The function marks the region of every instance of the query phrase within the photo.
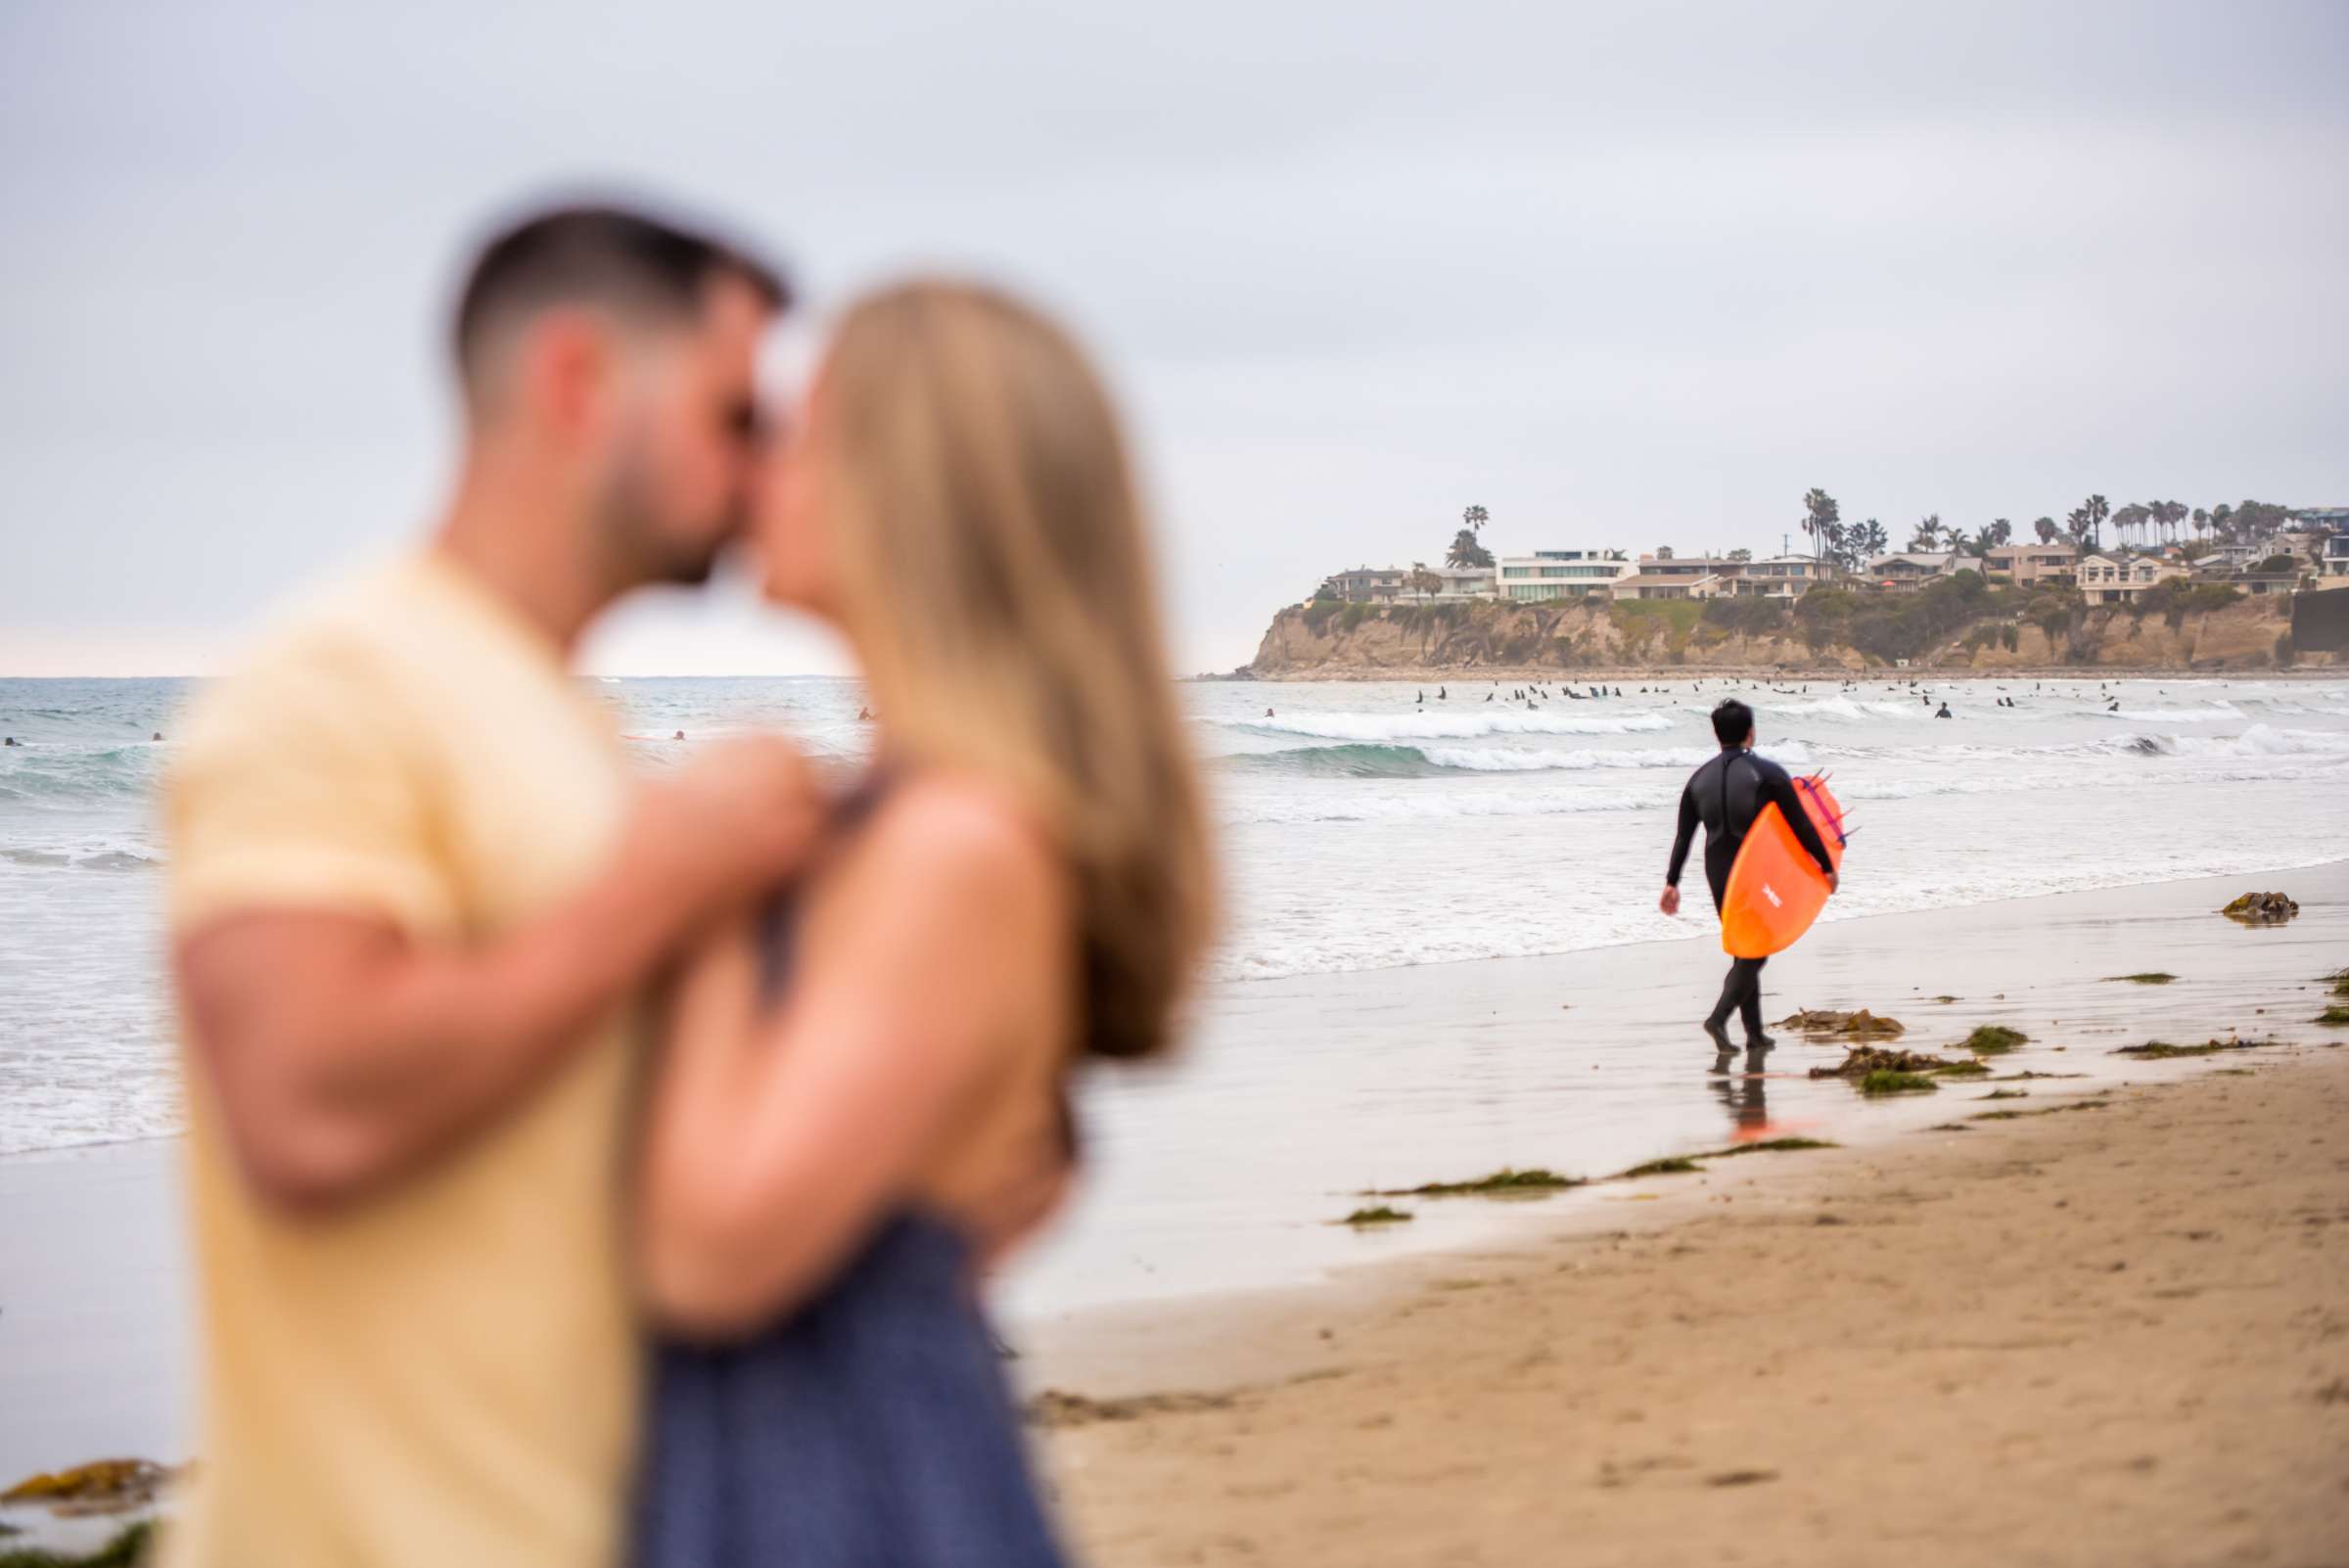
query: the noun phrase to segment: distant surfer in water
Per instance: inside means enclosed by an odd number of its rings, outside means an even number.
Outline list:
[[[1753,755],[1754,714],[1747,704],[1728,698],[1712,711],[1712,723],[1722,750],[1692,774],[1681,799],[1678,827],[1659,908],[1667,915],[1679,914],[1679,885],[1699,820],[1706,826],[1705,873],[1718,911],[1723,902],[1729,874],[1745,837],[1766,805],[1775,804],[1801,846],[1823,870],[1830,893],[1837,889],[1838,877],[1826,847],[1796,795],[1790,776],[1779,765]],[[1767,1049],[1773,1042],[1763,1030],[1759,974],[1767,958],[1735,958],[1716,1005],[1702,1027],[1721,1051],[1732,1049],[1725,1027],[1732,1012],[1742,1016],[1748,1049]]]

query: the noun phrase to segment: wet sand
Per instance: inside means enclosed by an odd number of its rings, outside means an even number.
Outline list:
[[[1921,1132],[1969,1110],[1978,1085],[1874,1102],[1806,1070],[1841,1059],[1840,1047],[1788,1038],[1759,1077],[1714,1064],[1688,1021],[1708,1003],[1723,961],[1710,941],[1690,940],[1527,958],[1243,983],[1218,989],[1192,1050],[1161,1076],[1110,1079],[1085,1096],[1092,1150],[1086,1194],[1065,1226],[1009,1279],[1007,1317],[1024,1382],[1100,1398],[1266,1384],[1341,1365],[1349,1375],[1278,1394],[1287,1442],[1328,1456],[1292,1455],[1295,1515],[1229,1493],[1255,1484],[1245,1424],[1270,1421],[1259,1406],[1054,1432],[1075,1516],[1102,1563],[1228,1559],[1237,1552],[1182,1531],[1228,1514],[1298,1560],[1341,1560],[1281,1532],[1391,1517],[1348,1499],[1425,1472],[1430,1529],[1477,1530],[1487,1512],[1544,1518],[1543,1498],[1506,1499],[1526,1477],[1588,1490],[1600,1463],[1642,1464],[1676,1449],[1585,1446],[1626,1410],[1669,1407],[1630,1399],[1660,1366],[1709,1365],[1710,1343],[1847,1319],[1827,1347],[1863,1329],[1896,1337],[1927,1283],[1886,1287],[1891,1272],[1805,1263],[1780,1285],[1806,1305],[1754,1322],[1705,1316],[1770,1293],[1738,1253],[1660,1254],[1686,1277],[1640,1312],[1635,1290],[1609,1326],[1522,1343],[1561,1363],[1546,1398],[1552,1431],[1485,1396],[1514,1376],[1484,1352],[1513,1342],[1505,1320],[1366,1357],[1378,1334],[1498,1314],[1581,1325],[1590,1316],[1579,1300],[1515,1296],[1489,1280],[1615,1251],[1552,1235],[1646,1230],[1691,1203],[1831,1173],[1847,1202],[1868,1187],[1963,1186],[1956,1177],[1917,1176],[1947,1144],[2062,1130],[2118,1113],[1990,1124],[1967,1135]],[[2086,1075],[2011,1084],[2034,1097],[2193,1077],[2203,1063],[2145,1064],[2108,1054],[2122,1042],[2269,1031],[2314,1045],[2315,976],[2349,962],[2349,863],[2286,872],[2112,890],[1825,925],[1768,972],[1772,1018],[1800,1005],[1869,1006],[1905,1017],[1908,1047],[1945,1051],[1977,1023],[2007,1023],[2034,1039],[1997,1069]],[[0,1474],[15,1475],[109,1453],[177,1460],[188,1453],[187,1279],[175,1214],[176,1144],[166,1140],[0,1161]],[[1844,1152],[1753,1156],[1724,1170],[1634,1187],[1602,1182],[1543,1203],[1406,1202],[1412,1222],[1362,1233],[1334,1224],[1365,1189],[1473,1176],[1506,1164],[1599,1177],[1638,1161],[1790,1133],[1836,1140]],[[1873,1386],[1838,1384],[1821,1361],[1781,1373],[1797,1344],[1691,1391],[1683,1435],[1733,1429],[1760,1389],[1786,1409],[1818,1398],[1874,1408]],[[2212,911],[2251,887],[2284,887],[2302,899],[2302,918],[2277,931],[2243,931]],[[1482,1479],[1447,1492],[1445,1453],[1485,1427],[1531,1445],[1479,1461]],[[1999,1456],[1962,1435],[1927,1453],[1958,1492],[1979,1486]],[[1382,1365],[1399,1379],[1460,1370],[1377,1408],[1345,1407]],[[2262,1377],[2301,1363],[2264,1330],[2225,1341]],[[2049,1216],[1997,1200],[2017,1246],[2039,1247]],[[2116,1215],[2111,1238],[2131,1246],[2171,1226],[2166,1213]],[[1618,1398],[1580,1392],[1594,1358],[1619,1368]],[[2102,978],[2152,967],[2182,977],[2159,991]],[[1864,1485],[1837,1520],[1878,1507]],[[1384,1560],[1446,1561],[1435,1535],[1425,1551]],[[1726,1489],[1751,1499],[1773,1482]]]
[[[1748,1564],[2337,1564],[2349,1560],[2349,1051],[2300,1023],[2317,1009],[2295,1000],[2280,1033],[2306,1043],[2182,1062],[2132,1062],[2126,1084],[2089,1091],[2066,1080],[2005,1084],[2031,1097],[1985,1105],[1991,1087],[1949,1085],[1932,1096],[1941,1124],[1862,1147],[1750,1156],[1600,1189],[1599,1201],[1523,1223],[1510,1242],[1363,1271],[1341,1287],[1126,1322],[1031,1372],[1110,1399],[1098,1406],[1054,1401],[1042,1447],[1073,1537],[1093,1563],[1601,1564],[1689,1561]]]

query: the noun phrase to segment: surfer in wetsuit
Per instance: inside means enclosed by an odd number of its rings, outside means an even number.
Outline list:
[[[1667,915],[1679,914],[1679,883],[1700,819],[1706,828],[1705,874],[1718,911],[1723,901],[1729,873],[1745,837],[1766,805],[1775,804],[1802,847],[1824,871],[1831,894],[1839,881],[1826,848],[1798,798],[1789,775],[1779,765],[1753,755],[1754,715],[1749,706],[1728,698],[1712,711],[1712,723],[1722,750],[1689,777],[1680,804],[1678,827],[1659,908]],[[1733,1011],[1742,1017],[1748,1050],[1766,1049],[1773,1042],[1763,1031],[1759,975],[1766,958],[1734,958],[1715,1008],[1702,1027],[1722,1052],[1732,1049],[1725,1028]]]

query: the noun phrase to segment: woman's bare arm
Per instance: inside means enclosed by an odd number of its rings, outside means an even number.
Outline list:
[[[657,1081],[641,1179],[640,1259],[651,1307],[668,1328],[693,1337],[720,1338],[749,1331],[798,1304],[841,1267],[878,1220],[908,1196],[911,1181],[1027,1031],[1066,1028],[1070,916],[1062,870],[1050,846],[1014,810],[977,785],[923,778],[896,791],[812,897],[787,991],[774,1010],[762,1012],[757,992],[757,955],[747,927],[726,931],[699,957],[678,991]]]

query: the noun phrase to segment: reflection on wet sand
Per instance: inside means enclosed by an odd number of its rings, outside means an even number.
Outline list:
[[[1711,1066],[1709,1082],[1712,1091],[1729,1113],[1737,1142],[1766,1135],[1770,1129],[1764,1062],[1770,1047],[1766,1045],[1745,1049],[1740,1072],[1730,1072],[1740,1053],[1733,1048],[1721,1051]]]

